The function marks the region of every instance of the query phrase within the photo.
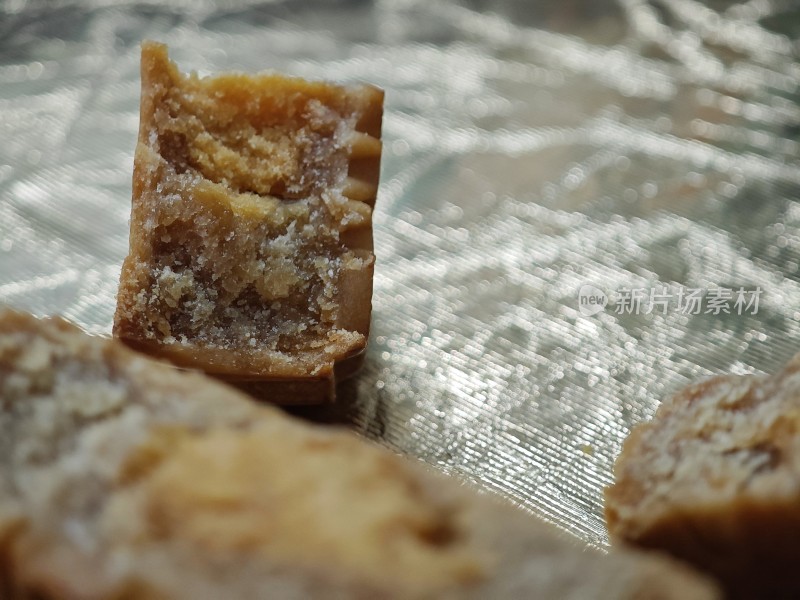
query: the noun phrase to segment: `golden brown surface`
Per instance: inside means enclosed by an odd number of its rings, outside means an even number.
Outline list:
[[[142,47],[142,91],[139,141],[136,150],[129,254],[123,266],[113,333],[138,349],[235,381],[306,381],[304,397],[293,397],[289,387],[277,385],[267,400],[310,403],[324,398],[332,389],[335,365],[363,350],[369,332],[373,264],[371,220],[378,180],[381,150],[380,135],[383,92],[370,86],[339,86],[272,75],[227,74],[211,78],[181,75],[161,45],[145,42]]]
[[[0,597],[12,600],[218,600],[388,598],[483,599],[717,599],[713,586],[688,570],[662,559],[621,552],[605,555],[580,548],[529,515],[484,496],[458,482],[433,473],[343,431],[304,424],[201,375],[180,371],[132,352],[117,341],[88,337],[61,319],[42,321],[17,313],[0,312]]]
[[[610,534],[619,541],[667,551],[719,577],[732,598],[800,598],[800,580],[795,569],[800,556],[797,546],[800,530],[800,354],[775,376],[723,376],[697,383],[664,402],[651,422],[637,427],[626,442],[615,467],[615,482],[606,492],[606,515]]]

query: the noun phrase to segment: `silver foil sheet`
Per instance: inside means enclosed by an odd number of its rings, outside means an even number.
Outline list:
[[[337,406],[299,411],[307,417],[348,423],[379,443],[496,490],[597,547],[608,544],[602,517],[602,490],[610,481],[613,461],[632,426],[652,415],[661,397],[711,373],[771,371],[798,350],[800,305],[800,171],[797,159],[800,4],[783,0],[717,1],[674,0],[453,2],[433,0],[219,2],[9,1],[0,4],[0,302],[43,314],[61,313],[95,334],[109,334],[120,266],[126,254],[133,154],[138,122],[138,43],[146,38],[167,42],[180,68],[200,71],[278,69],[301,77],[373,82],[387,90],[383,176],[375,220],[377,262],[372,339],[364,372],[342,386]]]

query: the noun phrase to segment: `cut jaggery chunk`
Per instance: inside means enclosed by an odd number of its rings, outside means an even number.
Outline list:
[[[315,600],[369,598],[458,600],[540,598],[567,600],[711,600],[717,597],[713,584],[671,561],[629,552],[600,553],[581,548],[530,515],[364,441],[350,432],[303,423],[198,373],[179,370],[129,350],[117,340],[89,337],[63,320],[39,320],[27,315],[0,309],[0,598],[11,600],[219,600]]]
[[[312,402],[330,395],[335,373],[352,372],[366,343],[370,322],[373,263],[371,217],[377,190],[381,150],[380,134],[383,92],[373,87],[314,83],[272,74],[255,75],[229,74],[204,78],[180,75],[163,45],[147,42],[142,45],[142,92],[139,136],[135,158],[129,255],[123,264],[113,334],[136,348],[238,383],[264,389],[264,382],[285,382],[282,393],[264,394],[274,401]]]
[[[800,581],[795,570],[800,557],[796,539],[800,538],[800,354],[775,375],[727,375],[694,384],[663,403],[652,421],[635,428],[626,442],[616,464],[614,484],[606,490],[606,517],[611,537],[621,542],[668,552],[718,577],[731,598],[800,598]]]

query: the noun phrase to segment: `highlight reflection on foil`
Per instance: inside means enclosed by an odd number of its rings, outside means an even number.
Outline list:
[[[0,11],[0,301],[43,314],[62,313],[94,333],[109,333],[119,268],[126,251],[132,159],[138,120],[138,42],[145,37],[168,42],[180,67],[199,71],[279,69],[302,77],[370,81],[387,89],[383,181],[375,218],[377,263],[372,342],[365,371],[341,390],[337,416],[387,446],[494,488],[594,545],[605,545],[601,493],[620,445],[632,425],[650,416],[661,398],[693,379],[714,373],[770,371],[799,349],[800,179],[797,157],[800,10],[792,3],[775,0],[699,3],[694,0],[523,2],[375,1],[302,4],[287,2],[119,2],[66,0],[52,3],[8,2]],[[610,304],[590,317],[579,312],[578,291],[588,284],[613,300],[621,290],[662,285],[707,289],[719,287],[763,289],[757,314],[616,313]]]

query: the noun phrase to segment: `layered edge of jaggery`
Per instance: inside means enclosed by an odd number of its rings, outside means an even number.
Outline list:
[[[250,76],[230,74],[207,78],[181,75],[169,60],[164,46],[145,42],[142,49],[142,97],[139,138],[135,163],[130,251],[123,266],[114,331],[122,340],[142,351],[167,358],[180,366],[198,368],[219,377],[246,384],[275,381],[278,400],[303,402],[303,398],[291,398],[294,381],[305,380],[312,396],[330,397],[334,379],[354,372],[361,363],[369,331],[374,261],[372,250],[371,213],[377,191],[380,163],[380,137],[383,91],[367,85],[343,87],[266,74]],[[339,136],[345,148],[346,168],[335,181],[327,181],[332,190],[321,190],[323,210],[329,210],[338,225],[338,256],[335,297],[330,299],[339,311],[329,323],[330,330],[326,339],[312,340],[316,346],[296,353],[257,348],[229,346],[164,335],[160,339],[137,320],[145,312],[136,308],[136,296],[154,285],[154,253],[158,242],[136,227],[155,216],[148,212],[163,183],[163,170],[172,168],[157,147],[158,134],[154,116],[170,87],[183,86],[189,93],[234,95],[232,102],[240,102],[249,88],[268,85],[284,86],[291,99],[306,93],[336,105],[349,116],[352,129]],[[216,181],[203,177],[199,185],[193,185],[191,195],[229,196],[233,212],[251,210],[261,198],[290,203],[299,199],[291,197],[291,186],[282,185],[283,197],[269,195],[261,197],[249,190],[233,190],[226,179]],[[223,175],[237,174],[226,167],[227,153],[217,152]],[[254,110],[258,111],[245,102],[243,110]],[[287,114],[293,114],[290,100]]]

